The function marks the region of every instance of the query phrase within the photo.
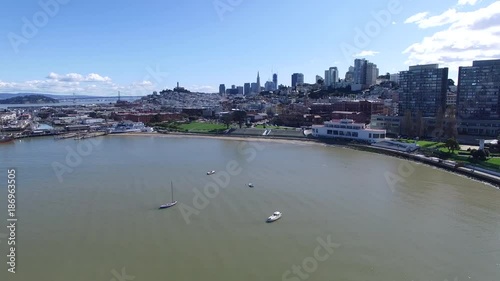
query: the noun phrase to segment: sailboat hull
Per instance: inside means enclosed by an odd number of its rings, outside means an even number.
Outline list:
[[[176,201],[166,204],[160,206],[159,209],[164,209],[172,207],[176,205],[177,203],[177,201]]]

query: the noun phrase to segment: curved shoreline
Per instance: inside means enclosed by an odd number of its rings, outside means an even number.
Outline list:
[[[246,141],[255,141],[296,144],[305,143],[319,145],[324,145],[342,147],[389,156],[406,159],[415,162],[422,163],[448,171],[457,175],[465,176],[469,178],[481,181],[492,185],[498,189],[500,189],[500,178],[493,175],[481,172],[477,172],[469,168],[462,167],[456,168],[442,162],[437,162],[426,157],[419,157],[413,154],[366,145],[342,143],[329,143],[316,139],[293,137],[275,137],[266,136],[266,137],[250,135],[216,135],[185,133],[171,133],[167,134],[155,133],[125,133],[121,134],[113,134],[107,136],[148,136],[174,138],[182,138],[186,137],[193,138],[208,138],[225,140]]]

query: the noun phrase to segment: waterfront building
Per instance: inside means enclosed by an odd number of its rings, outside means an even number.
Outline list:
[[[440,111],[444,113],[445,111],[448,87],[448,68],[439,68],[437,63],[427,65],[410,66],[408,71],[401,71],[399,77],[400,90],[399,99],[399,115],[405,115],[408,111],[414,116],[420,115],[423,117],[436,117]]]
[[[343,119],[339,120],[335,120],[324,122],[324,125],[316,126],[312,126],[312,136],[319,138],[336,138],[341,139],[363,141],[373,143],[385,140],[386,136],[386,130],[371,129],[366,127],[365,123],[356,123],[350,119]]]
[[[459,72],[457,92],[457,112],[459,121],[458,128],[459,134],[464,134],[497,137],[500,133],[500,60],[495,60],[473,61],[473,66],[459,67]]]
[[[382,129],[386,130],[387,134],[391,134],[396,136],[401,134],[402,133],[401,128],[402,117],[400,116],[394,116],[376,115],[372,115],[371,117],[370,128],[375,129]]]

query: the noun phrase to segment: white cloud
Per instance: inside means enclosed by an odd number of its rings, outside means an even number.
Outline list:
[[[437,63],[454,69],[461,65],[470,65],[473,60],[492,59],[500,57],[500,2],[495,2],[486,7],[468,12],[457,12],[454,10],[449,10],[440,15],[428,18],[424,17],[414,22],[417,25],[422,28],[448,25],[448,27],[422,39],[422,41],[413,44],[402,52],[409,55],[408,59],[406,63],[411,65],[416,64]]]
[[[440,15],[428,17],[426,16],[428,15],[417,17],[419,14],[415,15],[412,20],[412,17],[408,18],[405,22],[410,23],[417,23],[419,28],[426,29],[424,28],[436,27],[448,24],[455,22],[459,20],[462,13],[457,12],[455,9],[450,9]]]
[[[52,72],[42,80],[35,80],[20,82],[12,82],[0,81],[0,92],[11,93],[26,92],[35,93],[58,94],[70,94],[75,93],[83,95],[110,96],[115,95],[119,90],[122,95],[135,96],[148,95],[154,91],[163,89],[150,81],[146,80],[132,83],[128,85],[119,85],[111,81],[111,78],[94,73],[89,74],[85,76],[77,73],[71,73],[62,75]]]
[[[427,16],[428,14],[428,12],[420,12],[422,13],[418,13],[406,19],[404,23],[412,23],[417,22],[421,20]]]
[[[459,0],[458,3],[459,6],[470,5],[472,6],[481,1],[479,0]]]
[[[84,81],[89,82],[101,82],[110,81],[112,80],[108,77],[104,77],[100,75],[95,73],[92,73],[86,76]]]
[[[91,73],[85,76],[82,75],[77,73],[71,73],[63,75],[60,75],[56,73],[52,72],[45,78],[58,81],[71,82],[108,82],[112,80],[108,77],[104,77],[100,75],[95,73]]]
[[[361,57],[374,56],[379,53],[379,52],[371,50],[364,50],[358,53],[353,55],[353,57]]]

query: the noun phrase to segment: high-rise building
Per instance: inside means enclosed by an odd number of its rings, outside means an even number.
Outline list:
[[[275,85],[274,87],[274,82],[272,81],[267,81],[265,84],[265,90],[268,91],[274,91]]]
[[[346,71],[345,78],[345,82],[350,83],[354,82],[354,72],[348,71],[347,73]]]
[[[366,86],[370,86],[376,84],[377,77],[379,76],[379,69],[378,69],[376,64],[369,62],[367,62],[366,67],[366,80],[365,84]]]
[[[257,86],[257,93],[260,93],[261,89],[260,76],[259,72],[258,71],[257,78],[257,82],[256,80]]]
[[[251,83],[251,93],[258,93],[259,91],[257,83]]]
[[[500,60],[485,60],[481,61],[473,61],[473,66],[459,67],[459,71],[457,93],[457,113],[459,121],[458,128],[459,133],[464,134],[497,137],[500,133]]]
[[[335,86],[336,83],[338,83],[339,78],[338,78],[339,76],[337,67],[330,67],[329,69],[332,81],[331,80],[331,85],[334,86]]]
[[[251,84],[249,83],[244,83],[244,95],[249,95],[251,92]]]
[[[278,86],[278,75],[279,74],[275,73],[273,75],[273,82],[275,87],[274,90],[277,90]]]
[[[410,66],[408,71],[401,71],[399,77],[400,82],[399,105],[399,115],[404,116],[409,111],[414,116],[431,117],[436,117],[439,111],[445,113],[446,105],[448,82],[448,68],[441,68],[436,64],[424,65]]]
[[[294,87],[298,86],[296,85],[300,85],[304,84],[304,75],[301,73],[295,73],[293,74],[292,75],[292,82],[291,86]]]
[[[331,67],[327,70],[325,70],[325,76],[324,81],[325,81],[324,85],[328,87],[331,86],[336,86],[334,85],[338,82],[339,76],[337,67]]]
[[[399,83],[399,73],[394,73],[396,74],[390,74],[390,81],[392,82]]]
[[[325,87],[329,87],[331,84],[331,79],[330,72],[329,70],[325,70],[324,79],[324,85]]]
[[[323,84],[324,82],[324,80],[321,76],[317,75],[316,76],[315,83],[316,81],[316,83],[321,80],[323,80]]]
[[[244,95],[244,88],[242,86],[238,86],[237,89],[238,96],[239,95]]]
[[[355,59],[354,64],[354,70],[353,75],[354,81],[352,81],[356,84],[366,85],[366,78],[367,60],[365,59]]]
[[[219,89],[219,94],[221,95],[225,95],[226,91],[225,84],[220,84]]]

